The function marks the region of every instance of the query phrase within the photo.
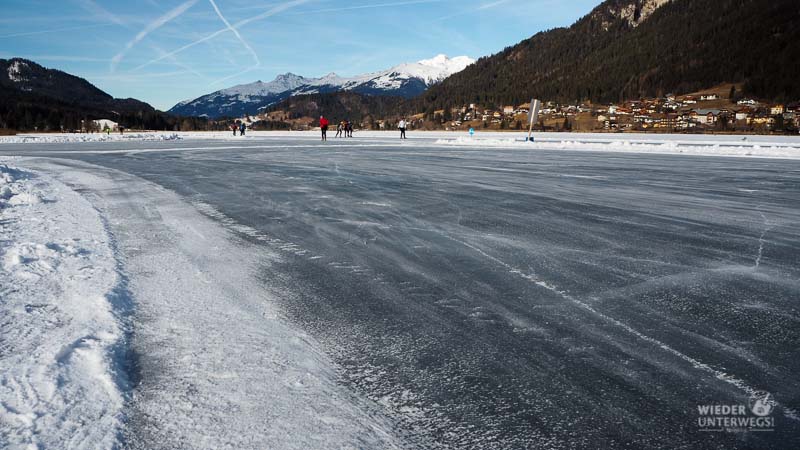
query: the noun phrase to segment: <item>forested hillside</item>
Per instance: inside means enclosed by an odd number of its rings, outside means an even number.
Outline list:
[[[724,82],[744,82],[745,94],[778,101],[800,99],[797,67],[800,56],[800,0],[612,0],[608,0],[568,28],[560,28],[540,33],[495,55],[481,59],[463,71],[450,77],[416,100],[419,110],[471,103],[490,105],[519,104],[535,96],[543,99],[570,102],[581,100],[608,102],[663,95],[668,92],[682,93],[695,91]],[[643,8],[653,8],[653,2],[658,4],[645,19],[642,14]]]
[[[205,129],[208,122],[204,119],[175,117],[156,110],[148,104],[134,99],[116,99],[81,78],[57,70],[44,68],[35,62],[19,58],[7,60],[0,59],[0,127],[24,131],[64,131],[81,130],[82,124],[97,119],[110,119],[129,128],[162,130],[185,129]]]
[[[284,112],[283,119],[288,120],[304,117],[312,117],[317,124],[320,115],[324,115],[333,122],[344,120],[363,123],[367,126],[374,124],[379,120],[399,115],[408,104],[408,100],[401,97],[389,96],[374,96],[352,92],[339,92],[293,96],[268,108],[266,112],[280,111]]]

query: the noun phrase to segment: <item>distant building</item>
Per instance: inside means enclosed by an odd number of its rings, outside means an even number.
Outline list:
[[[718,100],[719,98],[720,97],[716,94],[703,94],[705,95],[701,95],[700,100],[703,101],[707,101]]]
[[[111,131],[119,131],[119,124],[109,119],[99,119],[92,121],[97,127],[100,131],[104,131],[107,129]]]
[[[778,105],[772,106],[770,109],[770,114],[773,115],[779,115],[783,114],[785,109],[784,105],[780,104]]]

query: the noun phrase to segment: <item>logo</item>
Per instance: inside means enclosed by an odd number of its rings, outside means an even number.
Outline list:
[[[771,415],[775,407],[775,402],[770,393],[763,391],[758,391],[753,393],[749,400],[749,406],[752,413],[759,417],[765,417]]]
[[[698,405],[697,409],[699,416],[697,422],[700,431],[711,432],[759,432],[774,431],[775,425],[775,419],[771,416],[776,406],[776,402],[771,394],[765,391],[756,391],[751,395],[746,404],[714,404]]]

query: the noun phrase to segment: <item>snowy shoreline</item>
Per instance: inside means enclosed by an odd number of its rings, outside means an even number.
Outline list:
[[[0,304],[0,341],[4,342],[0,360],[0,446],[31,448],[51,447],[110,448],[114,446],[121,431],[127,381],[120,360],[125,337],[124,315],[125,299],[118,296],[120,280],[110,238],[98,213],[87,200],[61,183],[44,174],[0,165],[0,229],[3,235]]]
[[[676,135],[585,133],[534,133],[535,142],[524,142],[525,133],[479,132],[471,137],[462,132],[448,132],[422,131],[410,132],[408,141],[399,141],[394,131],[359,131],[352,140],[331,138],[328,145],[341,145],[350,143],[401,146],[413,146],[419,144],[441,148],[468,148],[482,150],[553,151],[596,152],[639,154],[657,154],[792,159],[800,159],[800,136]],[[317,131],[250,131],[244,136],[235,136],[227,132],[150,132],[118,134],[25,134],[14,136],[0,137],[0,152],[6,145],[17,144],[93,143],[114,142],[206,141],[210,140],[242,143],[248,145],[261,142],[267,143],[274,139],[291,138],[299,143],[315,143],[320,139]]]

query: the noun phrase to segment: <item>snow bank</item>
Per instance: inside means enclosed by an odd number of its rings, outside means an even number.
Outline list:
[[[109,142],[132,141],[168,141],[182,139],[177,133],[138,133],[114,134],[97,133],[89,134],[62,133],[58,134],[22,134],[14,136],[8,136],[0,137],[0,144],[41,143],[61,143],[84,142]]]
[[[114,353],[124,334],[111,304],[118,281],[115,259],[107,234],[98,214],[86,200],[62,184],[38,174],[0,165],[0,333],[0,448],[77,448],[94,449],[115,447],[121,427],[124,397],[119,385]]]
[[[570,140],[538,139],[534,142],[526,142],[522,140],[491,138],[487,139],[463,137],[452,139],[436,139],[436,145],[470,147],[516,149],[586,151],[633,153],[678,154],[716,156],[756,157],[769,158],[800,159],[800,142],[792,143],[778,143],[758,142],[748,143],[746,139],[738,141],[727,140],[723,141],[682,141],[674,138],[659,140],[602,139]]]

